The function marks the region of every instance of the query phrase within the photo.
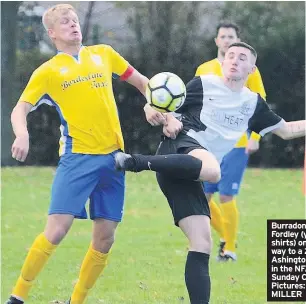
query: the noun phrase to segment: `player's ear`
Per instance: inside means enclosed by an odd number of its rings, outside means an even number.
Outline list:
[[[48,29],[47,33],[48,31],[48,36],[52,39],[56,38],[54,37],[54,33],[53,29]]]
[[[214,39],[216,46],[218,46],[217,42],[217,38],[214,38]]]
[[[241,42],[241,40],[238,36],[237,38],[237,42]]]
[[[256,70],[256,65],[253,65],[251,69],[249,74],[253,74]]]

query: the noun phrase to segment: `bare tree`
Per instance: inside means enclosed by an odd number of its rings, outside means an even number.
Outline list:
[[[2,50],[1,55],[1,128],[1,165],[11,165],[15,163],[11,157],[11,145],[13,141],[13,134],[10,121],[10,116],[13,106],[14,90],[13,90],[15,66],[16,62],[16,49],[17,15],[19,6],[21,2],[19,1],[1,1],[1,46]]]
[[[90,23],[91,18],[95,2],[94,1],[90,1],[88,5],[87,11],[85,16],[84,23],[82,30],[83,38],[83,43],[85,43],[86,44],[88,40],[88,35]]]

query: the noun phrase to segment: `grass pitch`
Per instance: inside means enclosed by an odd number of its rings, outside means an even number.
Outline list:
[[[128,174],[124,220],[117,230],[116,240],[108,266],[88,297],[87,304],[185,304],[189,303],[184,283],[184,273],[185,259],[188,249],[187,241],[179,229],[173,225],[169,207],[158,187],[153,173],[147,172],[139,174]],[[305,203],[301,190],[302,170],[270,170],[248,169],[244,181],[238,201],[241,218],[237,253],[239,258],[237,263],[220,264],[215,261],[218,239],[213,231],[214,247],[210,265],[212,285],[211,304],[266,304],[266,219],[298,219],[305,218]],[[49,195],[54,172],[54,168],[2,168],[2,269],[1,304],[8,297],[17,278],[28,249],[35,238],[44,228],[49,202]],[[91,222],[77,220],[67,236],[40,275],[26,304],[60,303],[69,297],[78,274],[81,262],[87,250],[91,236]]]

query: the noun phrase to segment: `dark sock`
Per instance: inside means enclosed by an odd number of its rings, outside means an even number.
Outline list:
[[[190,155],[184,154],[155,155],[149,155],[131,154],[132,158],[125,160],[125,166],[127,170],[135,172],[139,172],[145,170],[150,170],[164,174],[169,175],[173,177],[181,179],[196,180],[199,178],[202,165],[202,161]]]
[[[186,262],[185,273],[185,281],[186,285],[189,295],[191,304],[208,304],[210,299],[210,292],[211,286],[209,274],[209,255],[205,253],[199,252],[189,251]]]

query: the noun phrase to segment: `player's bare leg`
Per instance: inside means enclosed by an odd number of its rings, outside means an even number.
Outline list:
[[[216,183],[220,180],[221,176],[221,171],[220,166],[213,154],[204,149],[194,149],[187,154],[190,155],[200,160],[201,160],[202,164],[200,174],[198,180],[201,181],[206,181],[214,183]]]
[[[210,217],[203,215],[192,215],[179,221],[179,226],[189,240],[189,251],[186,262],[185,273],[185,282],[189,295],[191,304],[209,304],[210,292],[211,287],[209,273],[209,261],[212,245],[210,225]]]

